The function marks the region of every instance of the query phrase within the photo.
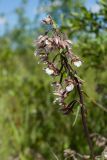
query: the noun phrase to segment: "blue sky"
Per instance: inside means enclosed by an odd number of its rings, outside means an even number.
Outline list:
[[[21,0],[0,0],[0,13],[5,13],[6,15],[6,17],[11,18],[13,18],[14,14],[12,14],[15,9],[15,8],[20,7],[21,3]],[[27,9],[27,13],[29,17],[32,17],[34,14],[34,9],[37,7],[38,3],[39,0],[28,0]]]
[[[0,0],[0,15],[1,15],[0,17],[2,16],[2,13],[5,15],[5,20],[4,19],[4,18],[0,18],[0,30],[0,35],[3,33],[4,29],[4,24],[5,22],[3,21],[6,21],[7,21],[10,27],[10,28],[16,24],[17,18],[15,14],[14,13],[14,12],[16,8],[21,6],[21,0]],[[35,11],[38,5],[38,1],[40,0],[28,0],[28,3],[26,7],[26,13],[28,17],[32,20],[35,15]]]
[[[4,24],[6,20],[8,22],[10,27],[14,26],[14,25],[16,22],[16,17],[14,13],[13,13],[15,9],[16,8],[20,6],[21,4],[21,0],[0,0],[0,16],[2,12],[3,13],[4,13],[6,18],[0,18],[0,35],[2,34],[4,29]],[[28,17],[32,20],[35,15],[36,7],[37,9],[39,0],[28,0],[28,3],[26,7],[26,13]],[[88,9],[93,8],[93,10],[96,9],[97,11],[98,7],[95,4],[96,1],[94,0],[87,0],[86,5]]]

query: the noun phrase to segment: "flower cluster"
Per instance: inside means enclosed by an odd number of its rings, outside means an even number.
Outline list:
[[[79,80],[75,77],[76,73],[73,69],[73,65],[77,67],[80,67],[82,64],[82,62],[79,57],[72,53],[72,41],[67,38],[66,37],[65,35],[60,32],[58,28],[54,27],[56,25],[51,17],[52,16],[49,16],[43,20],[43,23],[47,25],[50,25],[50,30],[46,32],[45,33],[45,34],[39,36],[35,42],[36,48],[36,50],[35,55],[40,57],[41,63],[42,61],[45,65],[44,69],[47,74],[55,77],[59,77],[59,80],[55,81],[52,85],[54,86],[54,94],[56,97],[54,103],[58,103],[57,102],[63,107],[62,110],[65,114],[69,112],[78,101],[76,100],[71,101],[70,103],[66,103],[66,99],[67,97],[77,85],[77,83],[82,83],[81,80]]]

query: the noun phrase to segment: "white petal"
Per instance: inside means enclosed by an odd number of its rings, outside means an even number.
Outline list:
[[[47,39],[45,42],[46,45],[50,45],[51,44]]]
[[[80,67],[82,64],[82,62],[80,61],[75,61],[73,62],[76,67]]]
[[[66,87],[66,91],[69,92],[73,90],[74,86],[75,85],[71,84]]]
[[[52,75],[54,72],[52,69],[48,68],[45,69],[45,70],[48,75]]]

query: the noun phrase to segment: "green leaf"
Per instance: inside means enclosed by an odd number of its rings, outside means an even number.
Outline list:
[[[73,124],[73,127],[76,123],[79,115],[80,110],[80,106],[78,104],[76,114]]]

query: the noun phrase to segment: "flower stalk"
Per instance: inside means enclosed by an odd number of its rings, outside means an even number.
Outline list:
[[[64,114],[68,114],[73,111],[74,107],[77,103],[79,104],[81,108],[81,112],[82,122],[84,130],[90,150],[90,153],[92,160],[94,160],[94,157],[92,143],[89,135],[88,126],[87,128],[86,113],[84,103],[83,94],[81,88],[83,84],[83,80],[82,80],[78,77],[76,72],[73,68],[75,65],[75,67],[79,67],[83,64],[80,58],[72,52],[72,41],[67,38],[57,27],[54,21],[51,17],[52,16],[47,16],[43,21],[44,24],[50,26],[50,30],[46,31],[44,35],[40,35],[36,41],[35,40],[36,50],[35,55],[39,57],[41,62],[45,65],[44,69],[47,74],[53,77],[54,77],[55,81],[51,84],[54,88],[54,92],[53,92],[56,97],[56,98],[53,103],[57,103],[61,106],[60,109],[63,113]],[[68,101],[67,99],[74,89],[75,89],[78,94],[78,98],[74,99],[75,100]]]

